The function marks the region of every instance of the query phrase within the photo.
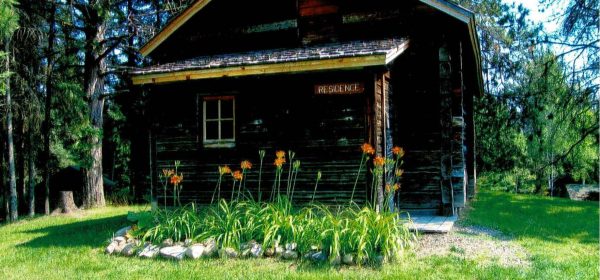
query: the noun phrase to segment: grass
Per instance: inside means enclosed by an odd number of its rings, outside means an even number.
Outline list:
[[[396,263],[387,264],[379,268],[336,268],[270,259],[248,260],[186,260],[178,263],[173,261],[132,259],[104,255],[103,250],[113,231],[127,224],[126,211],[139,211],[141,207],[112,207],[88,211],[74,216],[42,217],[24,220],[14,224],[0,226],[0,279],[216,279],[242,278],[247,279],[281,279],[288,278],[311,279],[489,279],[598,279],[599,258],[598,253],[598,203],[572,201],[531,196],[486,192],[481,191],[463,223],[485,226],[496,229],[510,236],[527,250],[531,258],[532,267],[506,267],[493,263],[485,263],[451,254],[447,256],[435,256],[419,259],[409,253]]]

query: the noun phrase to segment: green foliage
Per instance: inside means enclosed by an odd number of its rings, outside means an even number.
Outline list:
[[[0,0],[0,40],[5,42],[10,39],[13,34],[19,27],[19,16],[18,12],[16,8],[19,3],[15,0]]]

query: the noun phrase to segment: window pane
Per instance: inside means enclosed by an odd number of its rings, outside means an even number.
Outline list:
[[[218,122],[216,121],[207,121],[206,124],[206,140],[218,140]]]
[[[221,100],[221,118],[233,118],[233,100]]]
[[[217,119],[218,117],[218,100],[208,100],[210,101],[205,101],[206,105],[206,119]]]
[[[221,139],[233,139],[234,137],[234,128],[233,121],[221,121]]]

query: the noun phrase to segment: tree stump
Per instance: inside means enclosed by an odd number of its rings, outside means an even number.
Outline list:
[[[54,212],[66,213],[70,213],[78,209],[74,202],[73,196],[73,192],[71,191],[61,191],[60,194],[59,200],[58,207]]]

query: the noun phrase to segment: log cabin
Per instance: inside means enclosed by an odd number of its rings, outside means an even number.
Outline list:
[[[474,194],[476,185],[475,132],[472,102],[483,92],[480,53],[474,13],[444,0],[371,1],[335,0],[264,0],[260,1],[198,0],[173,19],[139,50],[142,55],[151,59],[152,65],[130,71],[133,91],[147,96],[150,165],[148,176],[152,182],[153,199],[159,203],[170,203],[173,193],[169,188],[165,193],[158,175],[163,168],[173,168],[173,162],[179,160],[184,179],[179,197],[182,203],[209,203],[219,177],[218,166],[227,164],[234,169],[243,160],[250,160],[255,166],[245,177],[245,187],[254,198],[267,199],[275,177],[273,162],[276,150],[294,151],[301,163],[294,200],[300,203],[311,199],[318,170],[322,173],[315,199],[324,203],[346,203],[350,198],[361,160],[361,144],[370,142],[378,156],[390,157],[393,145],[403,147],[405,151],[401,189],[394,203],[398,208],[409,211],[429,211],[444,215],[452,215],[461,209]],[[372,175],[366,167],[359,177],[354,201],[366,201],[373,195],[369,187]],[[262,191],[258,191],[259,150],[266,150],[261,175]],[[226,197],[231,193],[231,178],[222,183],[222,193]],[[287,180],[287,164],[282,179]]]

